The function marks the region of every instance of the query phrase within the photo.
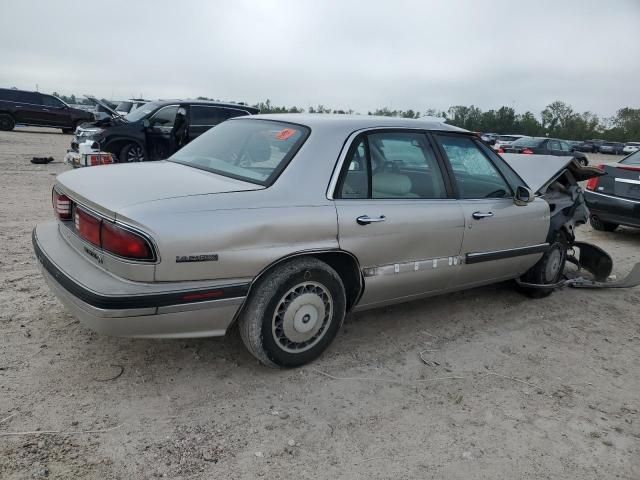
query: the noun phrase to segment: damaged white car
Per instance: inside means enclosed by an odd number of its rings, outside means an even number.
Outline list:
[[[216,126],[164,161],[76,170],[59,175],[52,195],[57,221],[38,225],[33,233],[33,244],[47,282],[70,311],[91,328],[109,334],[137,337],[188,337],[224,335],[236,321],[247,349],[266,365],[292,367],[311,361],[327,348],[341,326],[346,313],[513,279],[528,293],[540,298],[567,281],[574,286],[628,286],[638,282],[638,267],[627,280],[616,284],[605,283],[613,267],[609,256],[596,247],[575,241],[574,229],[589,219],[579,182],[602,172],[561,157],[518,156],[502,158],[470,133],[439,122],[381,117],[285,114],[239,117]],[[568,259],[592,272],[591,279],[562,277]]]

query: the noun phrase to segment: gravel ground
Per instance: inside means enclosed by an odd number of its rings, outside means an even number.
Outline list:
[[[226,338],[191,340],[136,340],[104,337],[91,332],[69,316],[49,291],[37,271],[29,234],[34,224],[52,218],[50,191],[56,175],[68,169],[61,161],[71,137],[48,129],[21,129],[0,133],[0,187],[3,192],[0,212],[0,478],[123,479],[164,477],[173,479],[208,478],[467,478],[640,479],[640,289],[595,291],[565,289],[537,302],[521,296],[507,283],[350,316],[330,349],[316,363],[296,370],[278,371],[262,368],[245,351],[235,332]],[[578,235],[608,250],[615,259],[617,274],[626,273],[640,258],[640,231],[623,228],[614,233],[595,232],[585,225]],[[46,166],[28,163],[33,155],[54,156],[56,161]]]

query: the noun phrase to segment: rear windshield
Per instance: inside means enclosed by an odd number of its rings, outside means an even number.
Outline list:
[[[169,160],[203,170],[249,182],[267,186],[273,183],[308,136],[309,130],[302,126],[281,122],[251,119],[240,121],[226,121],[212,128],[174,154]]]
[[[638,151],[634,153],[623,159],[620,163],[630,165],[640,165],[640,151]]]
[[[517,147],[517,146],[526,147],[538,147],[543,143],[545,139],[534,138],[530,137],[525,137],[517,140],[512,143],[512,146]]]
[[[512,141],[516,140],[521,137],[512,136],[502,135],[498,137],[499,142],[500,141]]]

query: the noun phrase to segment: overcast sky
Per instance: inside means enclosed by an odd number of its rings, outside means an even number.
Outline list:
[[[395,109],[445,109],[455,104],[474,105],[487,109],[506,105],[538,114],[551,100],[564,100],[580,111],[590,110],[607,117],[623,106],[640,107],[640,0],[490,1],[348,1],[265,0],[245,1],[157,1],[111,0],[100,2],[0,0],[0,86],[52,92],[90,94],[115,99],[141,95],[148,98],[186,98],[200,96],[254,103],[269,98],[273,103],[306,108],[318,104],[363,112],[385,106]]]

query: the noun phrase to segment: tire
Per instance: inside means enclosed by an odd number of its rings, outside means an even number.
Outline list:
[[[249,298],[240,315],[238,322],[241,338],[248,350],[263,364],[270,367],[295,367],[303,365],[317,358],[328,346],[336,335],[344,320],[346,308],[346,297],[343,282],[335,270],[325,263],[314,258],[306,257],[287,261],[277,266],[262,278],[252,287]]]
[[[141,162],[146,160],[146,159],[143,147],[142,147],[136,143],[129,143],[124,146],[121,150],[118,158],[120,163],[126,163]]]
[[[596,216],[591,215],[589,220],[591,225],[593,229],[599,231],[612,232],[617,229],[619,225],[617,224],[603,221]]]
[[[9,131],[13,130],[15,126],[15,122],[12,116],[8,114],[0,114],[0,130],[5,131]]]
[[[557,283],[562,276],[566,262],[568,246],[567,239],[563,233],[559,233],[547,251],[539,261],[520,278],[523,282],[542,285]],[[532,298],[543,298],[548,296],[553,292],[553,288],[543,289],[520,286],[519,288],[523,293]]]

